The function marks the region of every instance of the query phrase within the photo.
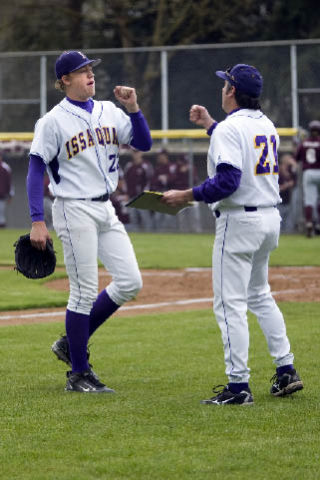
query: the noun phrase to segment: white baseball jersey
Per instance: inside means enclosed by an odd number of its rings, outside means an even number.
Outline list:
[[[279,145],[279,137],[273,123],[259,110],[240,109],[230,115],[223,121],[218,124],[211,136],[210,145],[208,153],[208,177],[213,177],[219,164],[224,163],[229,164],[241,170],[242,174],[239,188],[231,196],[208,206],[214,210],[218,208],[232,208],[240,206],[273,206],[278,204],[282,201],[279,195],[277,150]]]
[[[37,122],[30,153],[41,157],[47,166],[52,192],[56,197],[69,198],[91,198],[115,191],[118,183],[119,144],[129,144],[132,138],[132,124],[129,116],[109,101],[94,101],[92,114],[64,99]]]

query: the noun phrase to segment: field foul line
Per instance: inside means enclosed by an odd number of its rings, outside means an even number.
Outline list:
[[[171,277],[182,276],[186,274],[184,273],[198,273],[209,272],[212,270],[211,267],[191,267],[189,268],[185,268],[181,271],[167,271],[169,270],[163,271],[143,271],[141,272],[142,276],[148,277],[151,276],[158,276]],[[109,272],[100,269],[98,273],[99,277],[109,277],[111,276]]]
[[[197,303],[203,303],[212,302],[213,298],[200,298],[196,299],[183,300],[168,302],[164,302],[149,304],[138,305],[128,306],[122,306],[120,311],[140,310],[152,308],[154,309],[168,306],[181,305],[185,305]],[[47,312],[28,314],[2,315],[0,315],[0,322],[5,320],[16,319],[38,318],[47,317],[61,316],[65,316],[65,311],[53,311]]]
[[[198,303],[205,303],[212,302],[214,298],[210,297],[211,298],[201,298],[195,299],[181,300],[169,302],[164,302],[149,304],[126,306],[125,305],[121,307],[121,311],[140,310],[151,309],[149,308],[155,309],[165,307],[187,305]],[[2,321],[14,319],[40,318],[60,316],[63,317],[65,316],[65,311],[51,311],[49,312],[36,313],[28,314],[0,315],[0,322]],[[270,293],[275,296],[285,294],[301,293],[301,289],[288,289],[290,290],[275,291]]]

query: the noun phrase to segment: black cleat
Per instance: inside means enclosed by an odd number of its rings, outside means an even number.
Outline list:
[[[218,405],[234,404],[241,405],[253,405],[253,399],[250,388],[244,389],[239,393],[234,393],[229,390],[229,386],[219,385],[213,388],[213,393],[216,393],[217,395],[209,399],[200,401],[201,404]],[[223,387],[219,390],[216,390],[220,387]]]
[[[59,339],[54,342],[51,348],[53,352],[57,357],[57,358],[65,363],[69,366],[72,367],[72,365],[69,346],[68,340],[66,334]],[[87,353],[87,359],[89,360],[90,353],[88,348]]]
[[[79,373],[73,373],[70,371],[67,372],[67,381],[65,389],[67,391],[83,393],[115,393],[115,391],[109,388],[104,384],[100,381],[96,374],[90,369],[89,369]]]
[[[273,382],[270,392],[273,396],[283,396],[291,394],[295,392],[303,389],[303,383],[300,378],[295,369],[291,369],[280,376],[276,373],[269,381]]]
[[[312,222],[307,222],[305,226],[306,236],[307,238],[311,238],[314,235],[313,224]]]

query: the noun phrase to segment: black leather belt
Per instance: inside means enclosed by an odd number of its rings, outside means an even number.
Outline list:
[[[244,206],[244,211],[249,212],[253,212],[258,210],[258,207],[252,206]],[[222,213],[218,210],[215,210],[214,212],[216,217],[219,218],[221,214]]]
[[[79,198],[76,200],[88,200],[93,201],[104,202],[108,200],[109,199],[109,195],[110,194],[106,193],[103,195],[98,197],[92,198]]]

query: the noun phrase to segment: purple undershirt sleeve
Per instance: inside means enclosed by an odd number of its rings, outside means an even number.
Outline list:
[[[217,127],[218,123],[219,122],[214,122],[211,126],[207,131],[207,135],[211,136],[212,133],[215,128]]]
[[[29,160],[29,165],[27,177],[27,192],[29,203],[29,208],[30,214],[32,221],[44,221],[44,211],[43,204],[44,190],[43,179],[46,166],[42,158],[36,155],[30,155]]]
[[[133,138],[130,144],[135,148],[141,151],[149,151],[152,145],[152,141],[150,132],[149,127],[145,118],[141,111],[134,113],[129,113],[132,125],[133,134]]]
[[[241,176],[241,170],[238,169],[229,164],[223,163],[218,166],[216,175],[212,178],[208,178],[200,185],[193,188],[193,195],[196,201],[202,201],[206,203],[213,203],[229,196],[236,191],[240,184]]]

